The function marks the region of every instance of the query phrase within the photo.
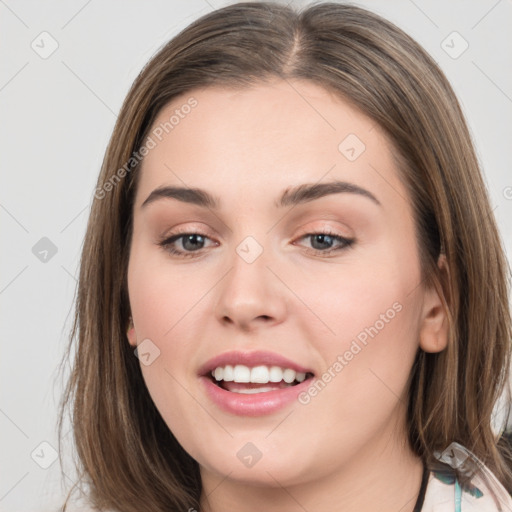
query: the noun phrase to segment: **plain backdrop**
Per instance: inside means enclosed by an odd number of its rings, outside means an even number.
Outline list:
[[[0,288],[1,335],[0,436],[1,453],[0,486],[0,512],[56,510],[74,477],[70,463],[71,447],[62,454],[66,462],[63,477],[57,456],[56,413],[63,384],[57,372],[71,324],[78,263],[90,205],[102,159],[122,101],[140,69],[160,47],[197,17],[232,2],[210,0],[125,0],[121,2],[92,0],[44,1],[0,0],[0,133],[2,176],[0,195],[0,225],[2,230]],[[454,87],[464,109],[485,174],[491,200],[510,261],[512,252],[512,117],[512,32],[512,2],[508,0],[452,1],[386,0],[353,2],[371,9],[397,24],[424,46],[445,72]]]

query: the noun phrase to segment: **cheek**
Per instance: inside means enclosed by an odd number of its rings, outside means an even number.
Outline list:
[[[310,388],[298,398],[308,423],[306,435],[314,439],[323,438],[321,457],[326,465],[336,465],[341,455],[348,457],[353,456],[372,440],[395,433],[399,412],[407,403],[407,383],[418,347],[416,327],[417,307],[405,296],[382,290],[381,296],[376,294],[365,301],[357,302],[354,294],[354,303],[347,302],[339,311],[335,324],[338,335],[329,342],[319,342],[317,346],[322,352],[325,368]]]
[[[399,335],[391,337],[391,333],[415,323],[416,316],[403,313],[406,303],[412,303],[410,294],[419,279],[418,271],[400,260],[392,262],[393,254],[386,259],[384,251],[380,251],[381,258],[370,261],[355,257],[351,260],[333,266],[330,272],[311,272],[291,282],[297,295],[302,298],[308,311],[296,316],[306,334],[305,339],[314,340],[325,355],[335,355],[341,350],[348,349],[352,340],[357,339],[363,343],[377,332],[389,332],[388,344],[408,343],[410,336]]]
[[[172,266],[156,251],[133,245],[128,270],[128,285],[131,311],[136,329],[138,343],[150,341],[150,351],[157,356],[148,366],[141,359],[141,370],[149,392],[155,404],[173,431],[186,435],[191,423],[195,423],[204,413],[191,396],[188,383],[193,378],[194,364],[183,364],[197,359],[198,346],[196,342],[204,335],[203,322],[198,322],[197,317],[205,314],[205,304],[201,299],[216,282],[215,276],[205,276],[186,265],[179,268]]]
[[[226,432],[222,427],[222,423],[212,422],[212,416],[204,406],[195,397],[197,393],[185,376],[179,371],[187,357],[175,352],[174,347],[171,355],[165,351],[149,366],[142,366],[142,372],[145,383],[152,400],[169,429],[178,440],[182,447],[196,460],[201,463],[207,463],[209,448],[208,442],[204,442],[200,433],[204,432],[207,424],[209,434],[217,440],[222,439],[226,441]],[[172,361],[177,362],[173,366]]]
[[[177,272],[149,254],[135,249],[131,254],[128,272],[128,282],[131,310],[137,332],[137,343],[151,341],[151,350],[157,357],[147,366],[141,358],[141,370],[148,391],[156,407],[173,433],[186,448],[191,456],[197,459],[201,457],[201,449],[196,453],[198,444],[191,433],[200,430],[202,424],[209,419],[193,397],[195,393],[189,386],[191,368],[183,363],[192,359],[196,348],[191,341],[197,334],[193,330],[199,328],[193,315],[199,310],[194,308],[201,296],[193,279],[186,279],[183,273]]]
[[[378,252],[379,258],[372,261],[355,260],[345,267],[340,264],[336,271],[324,276],[317,276],[309,282],[309,296],[306,287],[299,290],[298,295],[308,296],[308,307],[322,320],[322,324],[310,314],[301,318],[301,330],[306,333],[307,339],[313,340],[325,366],[316,390],[312,389],[310,395],[304,397],[303,403],[315,400],[324,414],[335,417],[350,430],[353,418],[347,423],[347,411],[353,411],[365,425],[368,411],[381,411],[381,416],[395,406],[399,396],[405,393],[410,372],[418,347],[420,300],[413,292],[419,281],[419,267],[414,264],[416,256],[412,251],[388,251],[384,248]],[[322,325],[329,327],[320,336],[318,327]],[[339,409],[328,410],[334,403],[343,404]]]
[[[131,310],[137,330],[138,339],[150,338],[164,342],[175,338],[176,333],[181,329],[182,323],[190,314],[201,297],[208,289],[208,279],[204,280],[202,276],[192,270],[192,266],[177,267],[169,264],[159,251],[134,248],[131,253],[128,271],[128,284]]]

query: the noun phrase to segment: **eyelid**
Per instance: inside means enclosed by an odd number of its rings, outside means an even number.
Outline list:
[[[213,239],[212,232],[211,230],[203,225],[199,226],[197,223],[196,225],[192,224],[192,225],[173,227],[165,230],[163,234],[158,238],[165,239],[180,234],[191,234],[189,233],[199,234],[207,237]]]
[[[299,229],[299,236],[321,232],[329,232],[333,235],[348,239],[352,239],[356,237],[353,232],[347,228],[343,229],[342,227],[334,227],[329,224],[323,224],[321,225],[317,224],[313,226],[308,225]]]
[[[158,237],[160,241],[181,234],[198,234],[207,237],[212,240],[216,241],[210,229],[203,226],[199,227],[198,225],[188,225],[185,227],[181,226],[167,229],[162,235]],[[329,225],[317,226],[307,226],[299,228],[299,235],[294,236],[294,240],[311,234],[328,232],[334,236],[338,236],[342,238],[351,239],[355,238],[353,233],[344,233],[338,228],[334,228]]]

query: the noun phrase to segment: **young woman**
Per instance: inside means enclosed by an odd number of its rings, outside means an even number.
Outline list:
[[[83,484],[92,504],[100,510],[131,511],[393,511],[512,510],[512,477],[506,444],[492,427],[491,414],[508,381],[511,333],[506,261],[463,113],[446,78],[422,48],[396,26],[359,7],[329,3],[313,5],[300,12],[272,3],[239,3],[201,17],[162,48],[136,79],[123,105],[100,174],[84,243],[73,338],[77,343],[75,363],[63,407],[73,403],[72,419]]]

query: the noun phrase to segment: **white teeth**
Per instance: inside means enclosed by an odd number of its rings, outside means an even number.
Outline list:
[[[268,387],[261,387],[259,388],[251,388],[234,390],[232,391],[236,393],[247,394],[254,394],[267,392],[272,391],[276,388]]]
[[[306,374],[301,372],[297,372],[295,377],[296,379],[299,383],[304,381],[306,377]],[[224,376],[224,380],[226,380],[225,378]]]
[[[226,365],[224,368],[224,373],[223,380],[226,382],[230,382],[234,380],[234,371],[233,366],[229,365]]]
[[[267,367],[265,366],[258,366],[253,368],[252,367],[250,381],[253,383],[268,383],[269,379],[269,371]]]
[[[234,368],[234,382],[241,383],[247,383],[251,381],[251,370],[247,366],[241,365],[236,365]]]
[[[285,369],[285,370],[283,373],[283,380],[287,383],[292,383],[295,379],[296,373],[294,370],[290,369]]]
[[[284,382],[290,384],[296,381],[300,383],[306,379],[306,373],[301,372],[297,372],[293,369],[276,366],[269,367],[264,365],[257,366],[250,368],[244,365],[227,365],[223,367],[220,366],[211,371],[211,375],[218,381],[245,383],[258,383],[262,384],[271,383],[278,383],[284,380]],[[239,392],[248,393],[252,393],[257,391],[244,390]]]
[[[270,382],[280,382],[283,378],[283,371],[280,367],[276,366],[271,366],[269,374]]]

